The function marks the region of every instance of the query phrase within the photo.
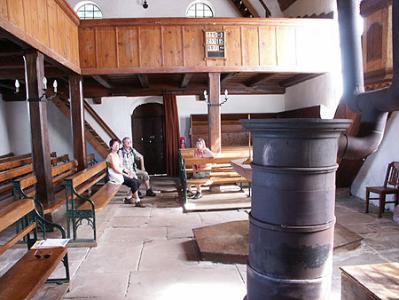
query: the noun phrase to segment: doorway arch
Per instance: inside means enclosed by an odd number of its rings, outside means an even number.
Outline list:
[[[140,152],[144,156],[146,171],[150,174],[166,174],[165,156],[164,135],[164,114],[163,105],[158,103],[148,103],[146,104],[142,104],[135,108],[132,114],[131,120],[133,143],[134,148]]]

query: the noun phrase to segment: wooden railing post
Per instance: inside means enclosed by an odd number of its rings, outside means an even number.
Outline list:
[[[209,145],[212,151],[217,152],[221,152],[221,123],[220,100],[219,101],[220,95],[220,73],[208,73],[209,85],[209,93],[208,116],[208,139]]]
[[[31,129],[32,149],[33,167],[37,180],[37,195],[39,200],[45,205],[46,205],[54,200],[54,192],[51,171],[51,166],[49,146],[47,109],[47,102],[44,93],[43,85],[42,81],[44,77],[44,58],[43,54],[37,51],[32,51],[24,55],[25,65],[25,71],[26,93],[29,104],[29,108]]]
[[[82,77],[78,75],[71,75],[69,78],[70,95],[71,105],[71,119],[73,135],[74,155],[75,159],[78,161],[78,171],[85,169],[87,165],[86,154],[85,128],[84,117],[84,102],[83,98]]]

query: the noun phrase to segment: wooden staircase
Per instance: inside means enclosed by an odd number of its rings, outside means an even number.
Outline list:
[[[258,13],[256,11],[252,5],[250,4],[248,0],[231,0],[240,13],[242,17],[249,17],[247,18],[259,17]]]
[[[89,142],[100,156],[105,159],[109,153],[109,149],[108,144],[104,141],[87,121],[85,121],[85,137],[87,142]],[[93,118],[111,138],[118,138],[115,134],[101,118],[90,106],[86,101],[84,101],[85,111],[89,113]],[[58,97],[57,97],[52,101],[69,120],[70,118],[70,104],[69,102]]]

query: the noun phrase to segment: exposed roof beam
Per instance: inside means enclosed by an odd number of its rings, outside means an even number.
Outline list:
[[[193,76],[193,74],[189,73],[187,73],[183,75],[182,78],[180,85],[180,88],[187,88],[187,87],[189,84]]]
[[[149,88],[149,83],[148,76],[143,74],[138,74],[137,76],[139,81],[142,88]]]
[[[275,74],[272,74],[268,73],[266,74],[260,74],[253,77],[247,80],[245,83],[246,86],[251,87],[255,86],[270,80],[271,79],[272,79]]]
[[[104,87],[110,89],[112,88],[112,86],[103,76],[95,75],[97,76],[92,76],[92,78]]]
[[[280,87],[286,88],[297,84],[302,82],[316,77],[320,75],[321,74],[298,74],[294,76],[287,79],[283,80],[279,82]]]
[[[232,73],[222,74],[221,79],[221,84],[224,83],[235,76],[235,75],[239,74],[238,72],[234,72]]]

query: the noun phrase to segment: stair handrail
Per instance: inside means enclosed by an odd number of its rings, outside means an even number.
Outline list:
[[[85,99],[84,101],[84,106],[86,110],[102,129],[108,134],[110,138],[119,140],[118,136],[114,133],[114,132],[105,122],[96,112]]]

